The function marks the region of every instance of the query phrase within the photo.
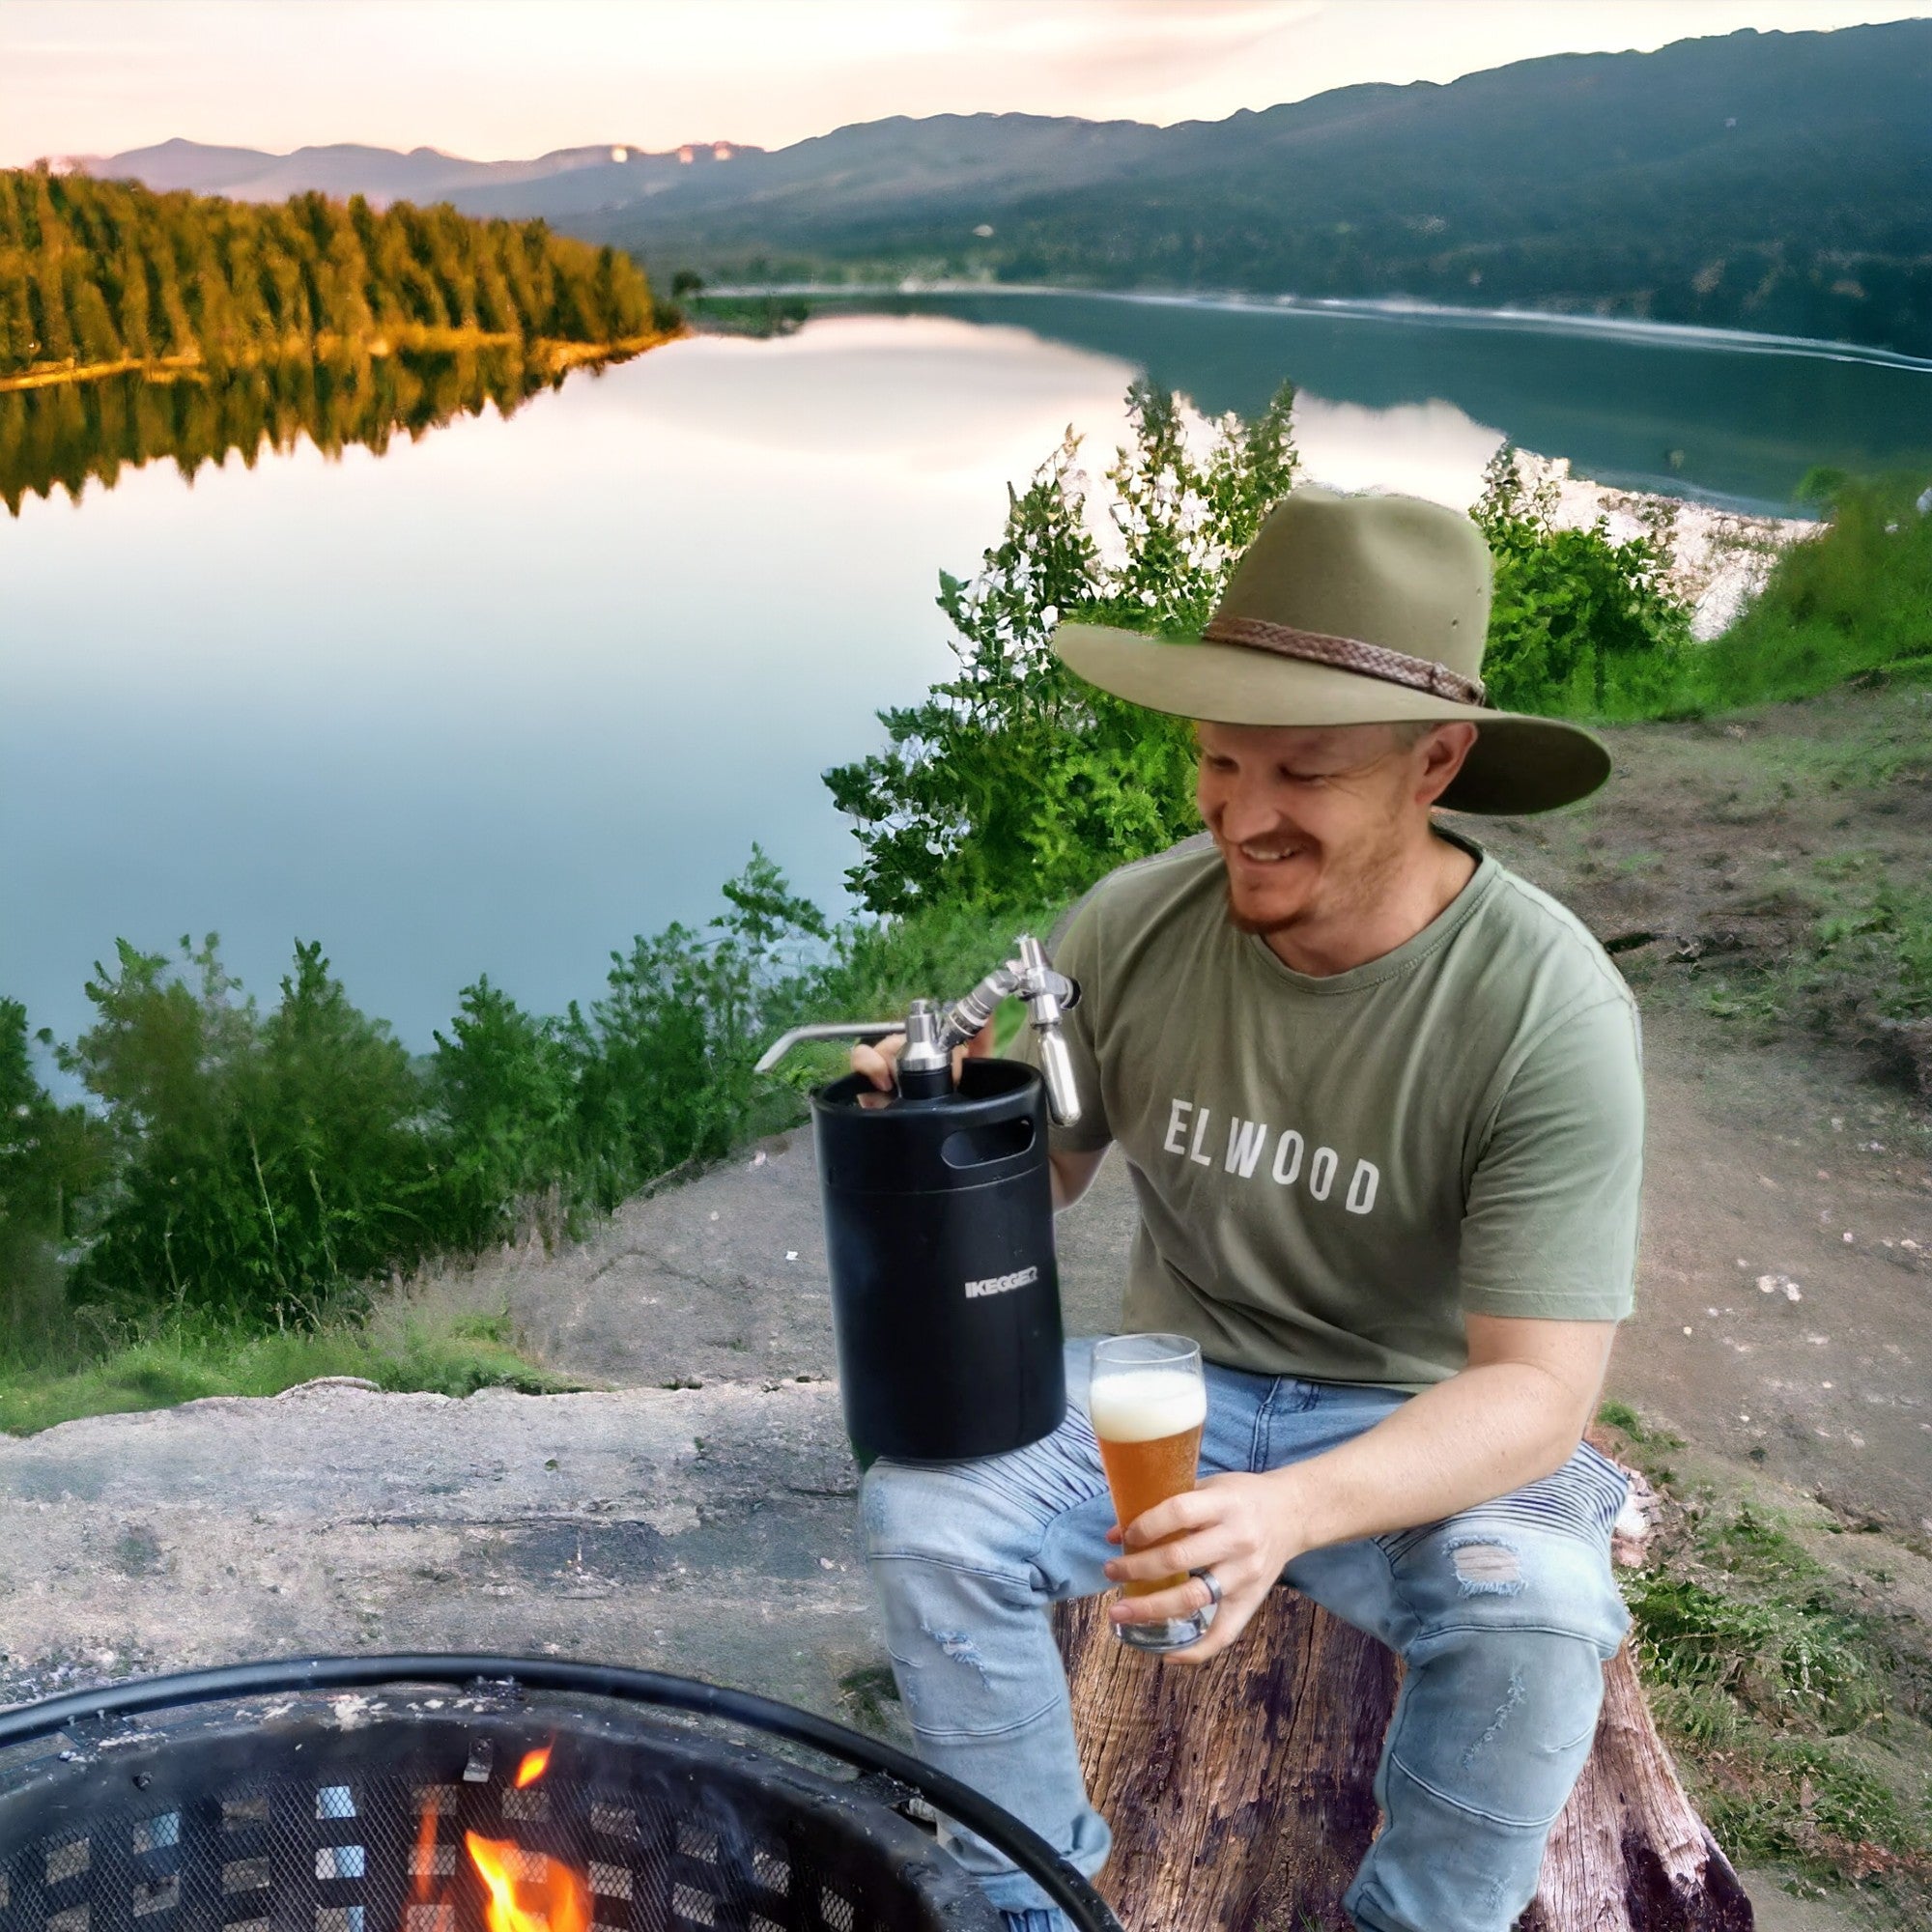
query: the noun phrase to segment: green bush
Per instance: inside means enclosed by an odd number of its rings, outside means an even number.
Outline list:
[[[1575,718],[1649,715],[1670,699],[1690,651],[1690,608],[1668,585],[1669,527],[1662,519],[1644,537],[1617,541],[1602,520],[1585,528],[1558,528],[1553,522],[1553,491],[1525,488],[1515,450],[1506,443],[1487,468],[1485,491],[1471,512],[1489,543],[1494,564],[1494,587],[1483,673],[1491,699],[1500,708]]]
[[[528,1014],[485,977],[463,990],[448,1036],[438,1032],[430,1078],[443,1126],[444,1225],[451,1246],[475,1249],[511,1232],[520,1204],[538,1197],[575,1170],[578,1158],[576,1099],[577,1066],[555,1025]]]
[[[1286,386],[1253,423],[1224,417],[1205,459],[1189,451],[1180,405],[1171,393],[1138,383],[1127,392],[1132,441],[1107,472],[1119,559],[1104,558],[1087,525],[1078,439],[1071,434],[1009,500],[1006,529],[972,584],[942,572],[938,604],[955,629],[960,670],[917,706],[881,714],[889,749],[826,775],[835,804],[851,817],[864,857],[847,881],[872,913],[897,917],[937,903],[987,907],[1065,902],[1112,867],[1164,848],[1195,828],[1191,726],[1111,699],[1067,672],[1047,645],[1053,628],[1065,616],[1178,636],[1198,631],[1268,509],[1290,489],[1298,465],[1289,429],[1293,390]]]
[[[59,1061],[88,1088],[93,1107],[56,1107],[33,1078],[18,1004],[0,1010],[0,1359],[45,1360],[81,1307],[97,1311],[97,1346],[141,1344],[168,1322],[239,1333],[318,1329],[355,1310],[364,1284],[442,1252],[473,1252],[536,1217],[551,1235],[668,1171],[717,1157],[748,1130],[790,1117],[796,1097],[750,1071],[762,1040],[825,1001],[882,997],[958,950],[942,922],[926,937],[903,939],[858,927],[838,936],[756,847],[744,873],[724,886],[725,911],[701,934],[676,924],[613,956],[605,998],[556,1018],[532,1017],[486,979],[466,989],[432,1056],[413,1062],[383,1023],[357,1010],[316,944],[300,943],[275,1007],[264,1013],[224,969],[213,936],[171,957],[124,945],[87,987],[98,1017]],[[58,1250],[65,1241],[78,1258],[64,1283]]]
[[[1773,566],[1762,592],[1727,632],[1689,657],[1677,696],[1678,708],[1708,711],[1806,696],[1861,674],[1915,667],[1932,676],[1932,517],[1917,512],[1914,500],[1926,479],[1918,475],[1871,481],[1831,481],[1828,524],[1818,535],[1784,549]]]
[[[405,1052],[386,1028],[354,1009],[316,944],[299,944],[277,1009],[265,1019],[221,966],[213,935],[197,950],[185,940],[180,961],[120,945],[116,972],[101,972],[87,987],[99,1018],[61,1059],[100,1102],[118,1152],[113,1178],[74,1279],[74,1292],[137,1321],[162,1304],[237,1321],[309,1320],[342,1286],[412,1261],[435,1236],[438,1178],[429,1142],[417,1123],[424,1096]]]
[[[43,1357],[70,1352],[73,1342],[60,1253],[76,1229],[81,1207],[105,1175],[107,1156],[104,1134],[83,1107],[56,1105],[34,1073],[25,1008],[15,1000],[0,999],[0,1358],[27,1351]]]
[[[608,995],[583,1015],[574,1005],[560,1032],[577,1068],[579,1139],[589,1198],[608,1209],[643,1181],[679,1167],[720,1157],[746,1129],[759,1094],[751,1068],[760,1043],[797,1005],[796,956],[801,943],[827,937],[827,923],[818,909],[791,894],[779,868],[755,847],[752,864],[724,889],[729,909],[703,938],[677,924],[613,957]]]

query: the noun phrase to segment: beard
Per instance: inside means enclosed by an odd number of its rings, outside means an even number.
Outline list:
[[[1241,933],[1264,937],[1292,929],[1308,919],[1310,909],[1304,906],[1292,912],[1272,917],[1260,917],[1243,913],[1237,906],[1231,884],[1226,896],[1226,914],[1229,923]]]
[[[1368,839],[1359,847],[1330,857],[1315,889],[1292,908],[1276,913],[1254,913],[1241,910],[1231,877],[1226,883],[1226,916],[1229,923],[1242,933],[1266,938],[1340,917],[1348,919],[1366,911],[1385,896],[1403,870],[1404,856],[1400,841],[1391,836]]]

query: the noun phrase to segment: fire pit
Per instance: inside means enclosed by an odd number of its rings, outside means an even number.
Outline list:
[[[919,1817],[935,1812],[994,1843],[1047,1889],[1079,1932],[1121,1932],[1099,1896],[1038,1837],[975,1792],[860,1734],[768,1700],[655,1673],[546,1660],[407,1655],[261,1664],[136,1682],[0,1713],[0,1926],[25,1932],[998,1932],[1000,1918]],[[703,1717],[838,1761],[847,1775],[830,1776],[666,1714]]]

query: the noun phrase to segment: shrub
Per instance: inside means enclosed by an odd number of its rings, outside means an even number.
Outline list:
[[[1932,672],[1932,516],[1918,512],[1913,499],[1924,477],[1911,476],[1870,481],[1827,480],[1830,520],[1817,537],[1788,547],[1776,560],[1757,600],[1725,634],[1695,654],[1685,668],[1683,702],[1706,710],[1808,696],[1861,673],[1916,664]]]
[[[120,945],[117,972],[100,971],[87,991],[100,1017],[62,1058],[100,1101],[119,1159],[74,1287],[137,1320],[160,1301],[224,1319],[278,1323],[311,1319],[339,1287],[414,1259],[435,1236],[436,1171],[420,1121],[425,1096],[404,1050],[384,1026],[354,1009],[316,944],[299,944],[277,1009],[265,1020],[222,967],[213,934],[197,950],[184,939],[180,961]]]
[[[641,1183],[673,1169],[721,1156],[753,1119],[760,1093],[751,1069],[759,1042],[796,1009],[801,989],[795,971],[801,943],[826,939],[829,929],[819,909],[791,894],[781,870],[756,846],[747,870],[724,888],[728,909],[703,936],[675,924],[652,939],[639,939],[628,955],[613,953],[608,995],[584,1015],[574,1004],[560,1033],[577,1067],[578,1135],[588,1197],[607,1209]]]
[[[57,1105],[34,1074],[26,1010],[17,1001],[0,999],[0,1357],[64,1354],[72,1347],[59,1250],[74,1232],[82,1205],[104,1174],[106,1154],[103,1133],[82,1107]]]
[[[528,1014],[485,977],[462,991],[448,1036],[438,1032],[430,1080],[444,1129],[443,1227],[449,1246],[474,1250],[512,1232],[520,1205],[561,1185],[580,1164],[576,1110],[578,1067],[555,1024]]]
[[[1494,588],[1483,671],[1490,697],[1500,708],[1561,716],[1599,717],[1649,712],[1673,690],[1690,646],[1689,607],[1668,585],[1669,529],[1662,522],[1645,536],[1618,542],[1602,520],[1585,528],[1558,528],[1553,522],[1553,491],[1524,488],[1514,449],[1505,443],[1487,468],[1485,490],[1471,513],[1489,543],[1494,565]]]
[[[1127,392],[1132,443],[1116,454],[1108,508],[1121,556],[1108,562],[1088,527],[1078,440],[1071,434],[1010,499],[1005,532],[971,584],[942,572],[938,604],[954,628],[961,669],[918,706],[881,714],[889,750],[826,775],[836,805],[852,817],[864,857],[847,881],[871,912],[895,916],[942,901],[982,907],[1065,901],[1111,867],[1164,848],[1195,827],[1190,726],[1115,700],[1066,672],[1047,643],[1056,623],[1067,615],[1151,632],[1197,632],[1266,512],[1291,486],[1298,465],[1289,429],[1293,391],[1286,386],[1253,423],[1223,417],[1205,459],[1189,450],[1181,409],[1172,393],[1139,383]]]

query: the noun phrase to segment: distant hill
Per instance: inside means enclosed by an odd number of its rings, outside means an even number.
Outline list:
[[[408,152],[353,144],[303,147],[287,155],[175,140],[108,156],[74,156],[66,161],[69,170],[101,179],[132,179],[156,191],[185,190],[248,201],[278,201],[307,190],[344,198],[357,193],[379,208],[400,199],[422,203],[479,193],[484,204],[472,212],[493,214],[521,213],[509,191],[525,184],[554,183],[562,177],[594,171],[600,180],[616,185],[578,204],[585,208],[636,197],[684,166],[762,152],[726,143],[706,143],[658,156],[623,143],[561,149],[530,159],[485,162],[457,157],[424,146]]]
[[[1437,84],[1341,88],[1291,105],[1169,128],[1018,115],[882,119],[772,152],[687,150],[690,159],[586,148],[529,162],[472,164],[420,150],[383,165],[476,171],[430,188],[470,213],[543,217],[568,232],[622,246],[660,271],[688,267],[715,278],[760,280],[910,273],[1124,288],[1206,289],[1520,305],[1822,336],[1932,354],[1932,19],[1804,34],[1736,33],[1638,53],[1550,56]],[[326,158],[379,151],[316,149],[275,163],[320,171]],[[240,166],[236,151],[197,150],[211,167]],[[134,171],[136,156],[94,165]]]
[[[1436,84],[1344,88],[1295,104],[1162,129],[1011,117],[865,124],[719,172],[633,206],[554,218],[661,267],[688,267],[736,280],[895,269],[1010,281],[1514,304],[1845,339],[1932,355],[1932,20],[1824,34],[1737,34],[1639,54],[1555,56]],[[1002,173],[1000,159],[1023,154],[1033,166]],[[541,212],[543,191],[532,185],[520,205]]]

